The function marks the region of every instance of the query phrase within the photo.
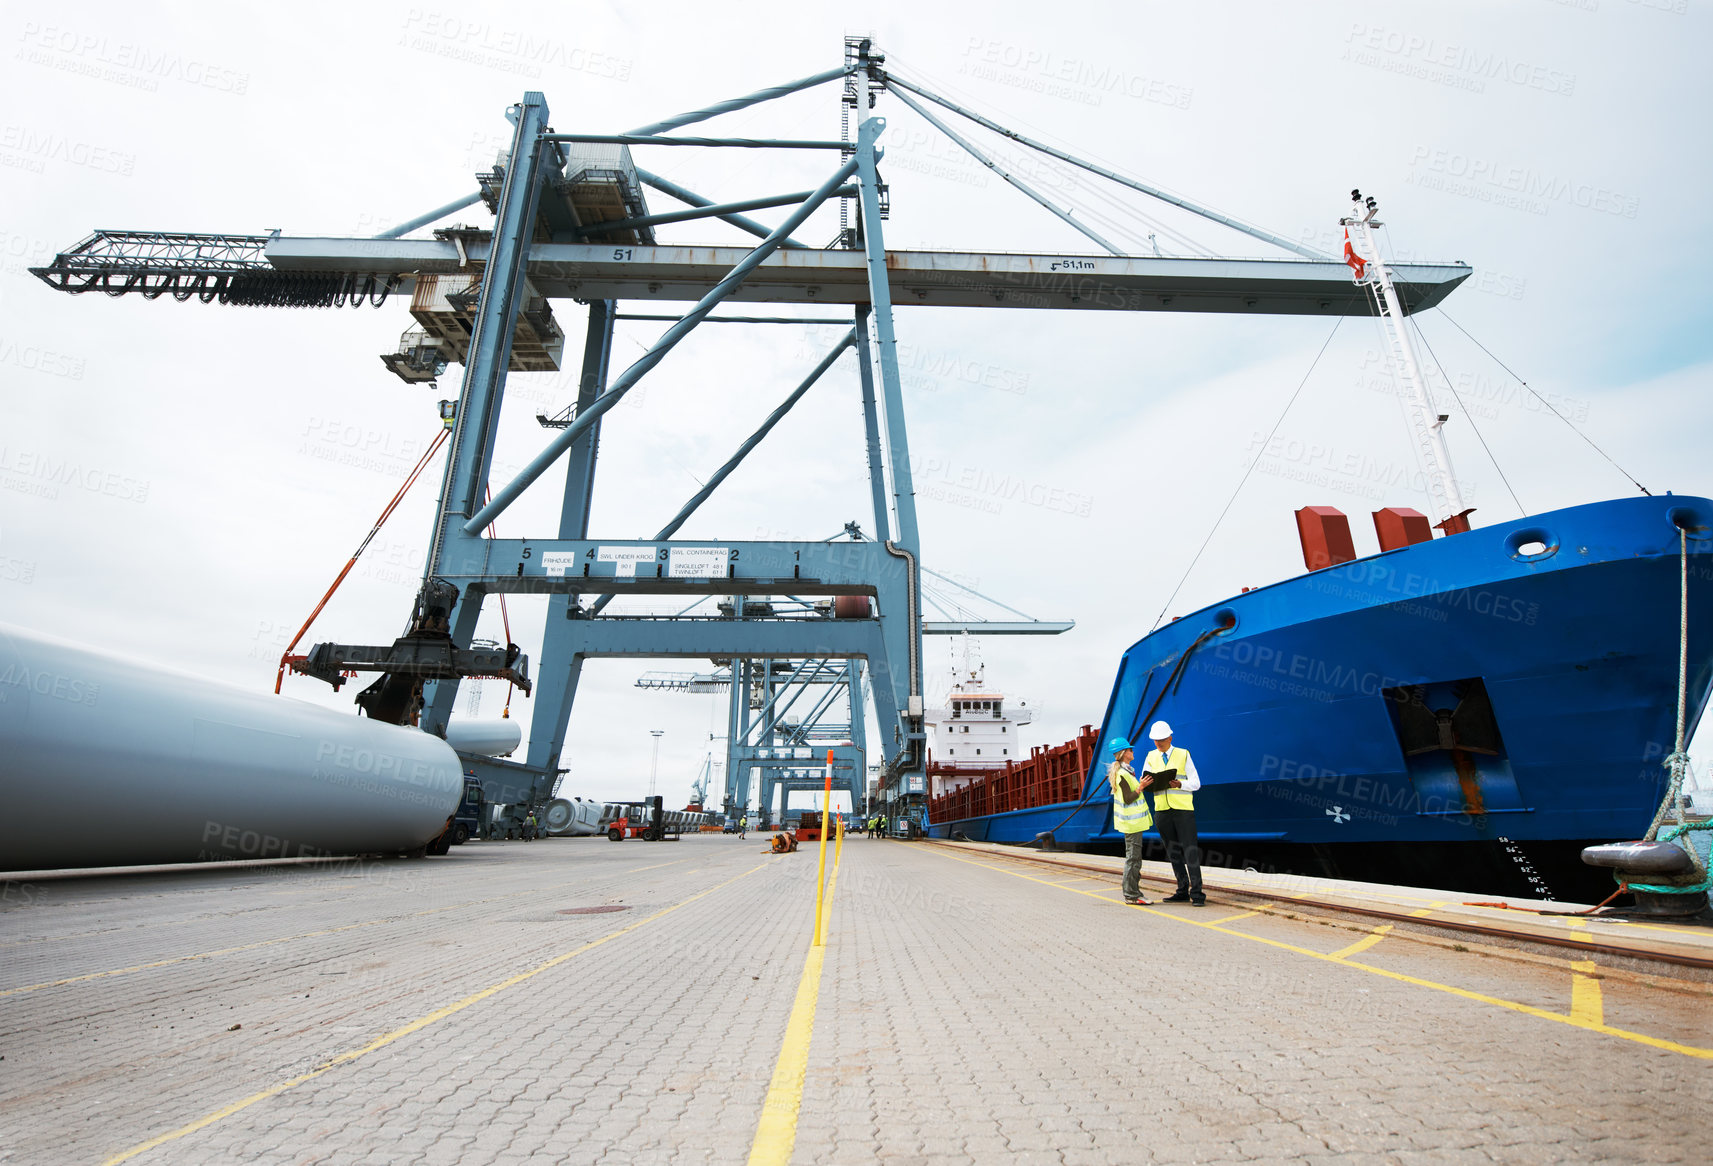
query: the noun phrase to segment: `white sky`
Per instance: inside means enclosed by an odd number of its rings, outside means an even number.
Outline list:
[[[1652,489],[1707,495],[1709,312],[1699,277],[1713,250],[1705,215],[1713,8],[1706,0],[1489,0],[1477,3],[984,4],[976,20],[945,7],[875,2],[872,27],[847,26],[848,6],[614,4],[362,5],[6,5],[0,35],[0,618],[256,688],[270,686],[279,652],[435,431],[437,392],[402,385],[376,359],[410,323],[403,302],[361,310],[289,311],[55,295],[24,273],[99,227],[365,236],[464,193],[509,130],[502,111],[528,88],[545,92],[558,130],[616,131],[837,65],[846,32],[872,32],[896,70],[1000,120],[1274,230],[1327,248],[1353,185],[1379,197],[1395,255],[1469,261],[1478,272],[1445,307]],[[897,316],[925,563],[1039,617],[1077,620],[1069,636],[983,642],[989,679],[1038,710],[1025,744],[1057,744],[1102,715],[1118,655],[1147,630],[1329,330],[1317,319],[917,308]],[[1290,511],[1311,502],[1350,512],[1359,552],[1373,548],[1366,512],[1386,504],[1422,507],[1397,406],[1372,389],[1374,325],[1344,324],[1171,611],[1301,571]],[[722,328],[687,341],[605,423],[592,533],[617,539],[650,535],[790,389],[833,337],[826,330]],[[848,356],[681,533],[685,538],[823,538],[868,515],[855,369]],[[1093,246],[978,167],[887,97],[892,246],[1082,252]],[[630,797],[647,786],[650,728],[662,728],[661,792],[683,796],[724,716],[724,698],[639,693],[632,663],[589,665],[570,728],[568,793]],[[1627,495],[1631,485],[1433,312],[1421,322],[1528,512]],[[309,637],[383,643],[398,632],[417,584],[437,471],[399,512]],[[803,189],[822,177],[822,156],[655,150],[638,161],[720,200]],[[707,124],[709,132],[836,137],[837,90],[825,88]],[[564,405],[575,375],[512,377],[498,459],[515,467],[545,442],[532,416]],[[1514,518],[1517,508],[1460,414],[1448,432],[1478,523]],[[1121,203],[1156,215],[1167,254],[1181,237],[1226,255],[1269,255],[1266,245],[1123,195]],[[1059,197],[1147,235],[1088,185],[1036,163],[1024,171]],[[501,534],[553,532],[558,474],[504,516]],[[543,601],[512,604],[513,637],[536,655]],[[663,326],[626,324],[615,345],[615,372],[641,353]],[[691,224],[662,230],[664,241],[742,241],[728,227]],[[1136,478],[1144,449],[1181,467],[1166,484]],[[349,709],[349,696],[298,678],[287,693]],[[930,696],[948,683],[948,644],[929,640]],[[1002,495],[1016,482],[1070,501],[1062,511]],[[554,305],[568,336],[581,339],[583,309]],[[800,233],[819,244],[837,228],[829,214]],[[504,687],[487,683],[480,713],[497,714]]]

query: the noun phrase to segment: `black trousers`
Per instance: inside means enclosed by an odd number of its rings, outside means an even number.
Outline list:
[[[1165,846],[1167,859],[1171,863],[1177,883],[1177,893],[1201,898],[1203,890],[1195,810],[1168,810],[1154,811],[1154,823]]]

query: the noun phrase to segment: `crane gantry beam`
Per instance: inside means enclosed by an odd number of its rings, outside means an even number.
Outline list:
[[[1364,291],[1342,261],[1287,258],[1124,257],[1058,253],[889,250],[886,254],[892,305],[1341,316],[1373,313]],[[491,234],[464,230],[425,240],[286,236],[202,236],[102,231],[33,273],[58,290],[151,293],[198,286],[240,295],[275,278],[304,287],[347,287],[408,297],[419,277],[473,273],[489,257]],[[667,303],[699,300],[749,253],[744,247],[636,246],[537,242],[528,249],[525,274],[538,293],[549,298]],[[732,301],[853,306],[869,302],[868,275],[862,252],[781,248],[762,262],[728,298]],[[1406,313],[1435,306],[1473,272],[1465,263],[1406,263],[1390,267]]]

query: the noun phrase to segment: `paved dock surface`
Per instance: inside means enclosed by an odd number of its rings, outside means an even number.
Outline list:
[[[1372,883],[1286,873],[1212,867],[1203,872],[1209,892],[1276,913],[1292,910],[1321,911],[1324,916],[1358,915],[1420,932],[1434,930],[1473,935],[1528,949],[1574,948],[1633,958],[1608,962],[1608,967],[1670,971],[1713,982],[1713,928],[1618,914],[1591,915],[1588,905]],[[1122,858],[1080,853],[1049,852],[981,843],[962,843],[953,847],[967,855],[1021,859],[1054,869],[1122,876]],[[1143,893],[1159,899],[1175,890],[1171,868],[1164,862],[1143,863]]]
[[[821,957],[810,959],[816,852],[769,857],[756,837],[701,836],[670,844],[577,839],[463,846],[444,859],[247,868],[3,884],[0,914],[0,1160],[8,1163],[1031,1162],[1707,1162],[1713,1119],[1713,989],[1705,982],[1603,967],[1600,953],[1507,954],[1221,899],[1204,907],[1125,908],[1109,875],[1047,868],[982,850],[847,838]]]

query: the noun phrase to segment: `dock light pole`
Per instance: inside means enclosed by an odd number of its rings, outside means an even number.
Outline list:
[[[655,796],[656,790],[658,763],[659,743],[664,731],[660,730],[650,730],[653,741],[653,754],[651,764],[650,782],[648,796],[651,800]]]

